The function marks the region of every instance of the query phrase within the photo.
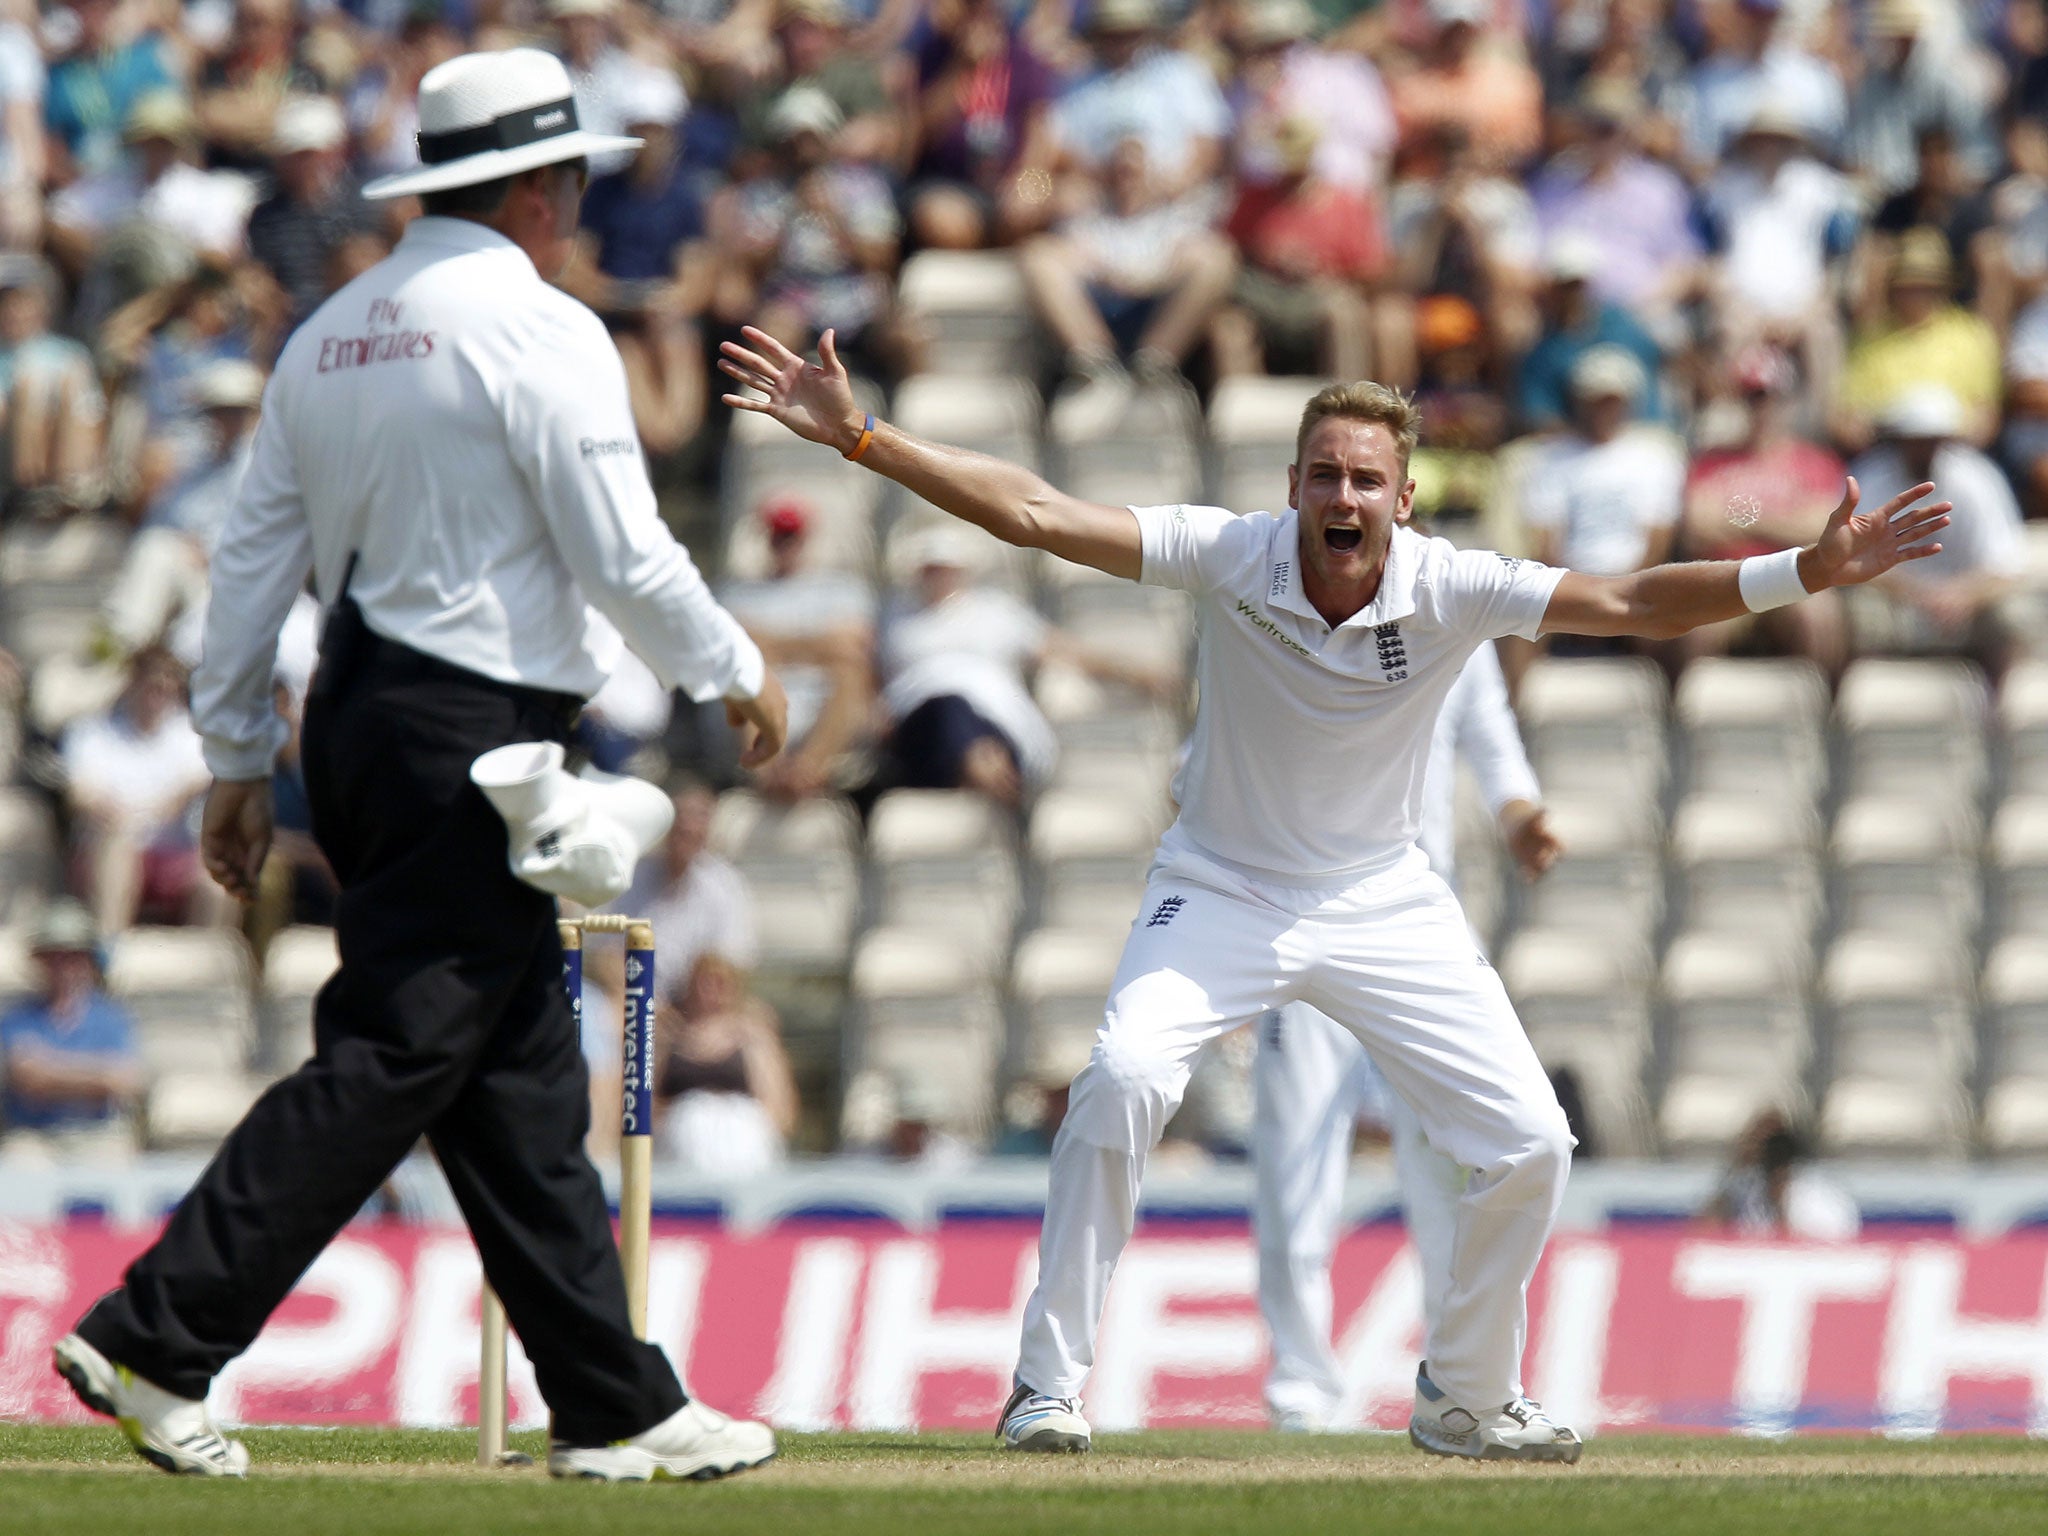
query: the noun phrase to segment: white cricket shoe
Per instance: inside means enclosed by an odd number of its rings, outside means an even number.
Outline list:
[[[611,1481],[645,1481],[659,1479],[708,1481],[767,1463],[778,1453],[774,1435],[764,1423],[734,1419],[693,1399],[664,1421],[632,1437],[601,1447],[573,1447],[558,1441],[550,1445],[547,1470],[553,1477]]]
[[[1409,1427],[1410,1440],[1418,1448],[1437,1455],[1492,1460],[1576,1463],[1584,1446],[1574,1431],[1553,1421],[1536,1402],[1524,1397],[1489,1413],[1477,1414],[1452,1404],[1445,1393],[1429,1379],[1426,1362],[1418,1368],[1415,1404]]]
[[[243,1443],[223,1437],[202,1401],[178,1397],[111,1361],[74,1332],[61,1338],[53,1348],[53,1366],[87,1408],[113,1419],[138,1455],[167,1473],[223,1477],[246,1477],[250,1459]]]
[[[1085,1453],[1091,1449],[1091,1428],[1080,1412],[1079,1399],[1049,1397],[1019,1382],[1002,1411],[997,1430],[1005,1450],[1051,1453]]]

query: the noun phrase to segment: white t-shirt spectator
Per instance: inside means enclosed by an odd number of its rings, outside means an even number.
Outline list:
[[[161,806],[180,791],[195,795],[209,778],[202,756],[200,739],[183,708],[166,711],[153,732],[140,732],[126,714],[118,709],[81,718],[64,733],[61,757],[74,790],[138,811]]]
[[[1189,54],[1162,48],[1144,52],[1125,69],[1103,72],[1083,81],[1054,105],[1050,124],[1061,146],[1096,167],[1105,166],[1119,143],[1134,136],[1144,144],[1148,170],[1155,176],[1174,178],[1182,174],[1201,139],[1225,140],[1231,132],[1230,112],[1211,69]]]
[[[232,172],[207,170],[181,163],[172,167],[150,185],[129,165],[78,181],[51,199],[49,216],[58,225],[92,235],[102,235],[134,219],[173,233],[201,251],[230,257],[242,254],[249,216],[257,201],[255,185],[248,178]]]
[[[1768,181],[1749,165],[1730,163],[1717,171],[1702,195],[1723,261],[1726,284],[1733,295],[1764,316],[1789,319],[1803,315],[1824,293],[1829,254],[1846,248],[1855,206],[1853,189],[1846,179],[1817,161],[1803,157],[1790,160]]]
[[[975,587],[928,608],[894,610],[884,624],[880,644],[885,709],[897,721],[931,698],[960,697],[1007,737],[1018,751],[1024,776],[1036,782],[1050,773],[1057,756],[1056,738],[1028,692],[1024,675],[1045,649],[1047,622],[1008,593]]]
[[[1929,476],[1938,486],[1941,497],[1953,503],[1950,526],[1940,533],[1941,553],[1899,566],[1897,577],[1917,581],[1938,581],[1978,574],[2022,575],[2026,557],[2021,515],[2008,480],[1993,460],[1965,443],[1950,440],[1936,451]],[[1910,474],[1896,445],[1881,443],[1856,458],[1848,471],[1858,481],[1863,507],[1877,506],[1921,481],[1922,477]]]
[[[1643,565],[1650,530],[1675,525],[1681,514],[1687,465],[1684,454],[1669,436],[1653,429],[1636,429],[1599,444],[1577,438],[1560,444],[1532,471],[1524,495],[1524,518],[1533,527],[1557,530],[1557,563],[1570,569],[1603,576],[1625,574]]]

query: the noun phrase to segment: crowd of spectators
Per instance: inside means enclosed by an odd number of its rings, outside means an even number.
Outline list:
[[[805,349],[829,326],[855,370],[885,389],[943,361],[897,293],[903,264],[922,250],[1009,252],[1049,352],[1017,363],[1049,390],[1212,389],[1235,374],[1377,376],[1423,403],[1419,510],[1520,551],[1612,573],[1671,557],[1755,554],[1812,537],[1853,472],[1869,502],[1930,477],[1957,503],[1944,553],[1871,589],[1700,632],[1659,659],[1735,649],[1810,656],[1831,675],[1869,651],[1970,656],[1995,675],[2040,626],[2018,602],[2027,517],[2048,517],[2048,3],[1927,0],[411,0],[407,0],[0,0],[0,519],[10,531],[105,519],[125,543],[93,629],[65,652],[0,625],[0,692],[48,741],[23,767],[61,812],[65,885],[109,936],[135,921],[231,921],[192,856],[201,767],[180,689],[196,656],[208,561],[247,456],[268,364],[321,299],[389,251],[415,207],[361,201],[365,179],[411,164],[419,77],[463,50],[537,44],[565,58],[586,127],[641,136],[641,150],[596,166],[566,286],[605,317],[626,367],[640,436],[663,486],[712,491],[723,431],[708,359],[746,321]],[[789,681],[794,746],[756,786],[777,801],[903,785],[967,786],[1014,810],[1043,779],[1052,744],[1030,684],[1048,658],[1155,697],[1174,682],[1074,646],[1024,602],[973,582],[972,560],[943,528],[909,541],[894,596],[806,561],[820,509],[788,498],[762,508],[766,571],[721,589]],[[667,933],[678,1103],[742,1083],[763,1113],[751,1132],[709,1135],[771,1156],[791,1130],[786,1080],[744,986],[744,939]],[[690,762],[691,720],[639,672],[620,677],[588,715],[586,747],[606,767],[633,767],[651,742]],[[285,768],[283,861],[253,928],[316,917],[329,897]],[[703,905],[705,792],[689,785],[659,882],[669,914]],[[296,614],[279,663],[278,706],[293,718],[311,666],[311,610]]]

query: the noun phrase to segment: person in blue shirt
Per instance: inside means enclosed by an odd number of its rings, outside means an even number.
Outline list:
[[[584,197],[577,260],[563,284],[603,316],[625,365],[635,420],[644,446],[651,455],[673,453],[695,436],[705,417],[708,376],[696,322],[709,299],[713,275],[703,209],[695,179],[679,153],[679,128],[688,106],[683,92],[672,76],[650,74],[638,79],[619,106],[629,133],[645,141],[626,168],[593,181]]]
[[[1560,430],[1571,418],[1570,372],[1581,356],[1596,346],[1615,345],[1630,353],[1642,367],[1648,383],[1639,407],[1640,418],[1660,423],[1668,420],[1658,383],[1663,359],[1655,339],[1628,310],[1599,298],[1589,284],[1599,256],[1581,236],[1568,233],[1555,240],[1545,260],[1549,282],[1542,297],[1543,329],[1538,341],[1523,360],[1517,377],[1516,409],[1526,431]]]
[[[122,40],[112,26],[117,7],[115,0],[73,0],[71,7],[78,29],[76,47],[50,70],[44,105],[46,127],[77,175],[106,170],[119,160],[123,130],[136,103],[151,92],[178,88],[179,83],[166,65],[161,38],[153,32]]]
[[[0,1087],[0,1119],[4,1119],[8,1155],[36,1152],[67,1161],[116,1159],[134,1150],[128,1113],[142,1090],[142,1070],[131,1015],[102,992],[98,935],[91,916],[80,902],[64,897],[50,905],[36,933],[32,954],[43,980],[41,994],[0,1016],[0,1065],[4,1065],[4,1087]]]

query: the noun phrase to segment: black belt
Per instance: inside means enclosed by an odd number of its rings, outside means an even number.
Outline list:
[[[362,673],[393,681],[420,679],[457,683],[498,693],[557,717],[564,728],[572,726],[586,701],[578,695],[502,681],[463,667],[376,634],[365,627],[360,640]]]

